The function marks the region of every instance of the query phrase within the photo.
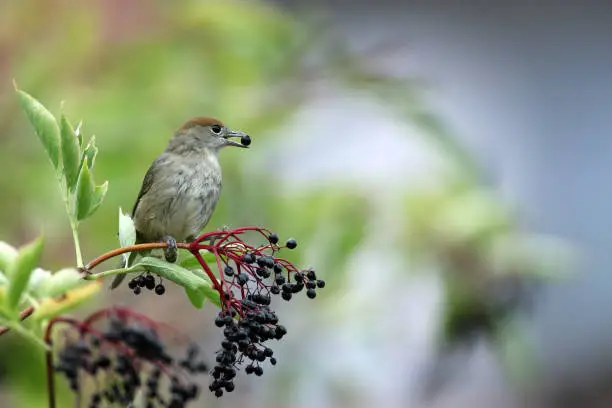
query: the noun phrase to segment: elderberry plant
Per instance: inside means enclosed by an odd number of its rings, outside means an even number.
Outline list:
[[[218,397],[235,389],[235,378],[239,370],[261,377],[264,364],[277,365],[272,343],[282,339],[287,333],[272,305],[272,296],[279,296],[287,302],[302,293],[312,300],[325,285],[312,268],[300,268],[280,255],[282,251],[296,249],[297,241],[291,237],[281,244],[278,235],[263,227],[246,227],[209,232],[188,243],[176,243],[184,256],[178,263],[168,263],[153,252],[166,247],[166,243],[135,243],[136,232],[131,218],[119,210],[119,248],[106,252],[86,264],[82,260],[78,232],[79,223],[93,214],[102,203],[109,184],[95,185],[92,172],[97,152],[93,137],[84,148],[80,126],[75,131],[63,114],[59,121],[38,101],[23,91],[17,90],[21,103],[53,166],[64,198],[76,249],[75,266],[52,273],[36,267],[42,251],[42,237],[19,250],[0,241],[0,335],[11,329],[42,346],[46,353],[49,408],[56,408],[54,374],[64,376],[75,395],[77,407],[85,403],[91,408],[114,406],[131,407],[137,401],[148,408],[181,408],[196,400],[200,392],[196,376],[210,375],[209,390]],[[97,293],[104,279],[119,274],[131,274],[127,287],[136,295],[150,290],[160,297],[165,294],[168,281],[182,286],[192,304],[201,309],[207,300],[220,309],[212,324],[222,329],[224,338],[214,358],[214,366],[210,369],[200,356],[208,352],[168,327],[130,309],[113,307],[101,309],[82,321],[65,314]],[[101,264],[121,256],[126,260],[141,252],[147,254],[121,268],[93,271]],[[175,351],[176,344],[184,348],[182,354]],[[243,137],[242,143],[247,146],[252,140]],[[26,326],[21,322],[27,318],[33,323]]]
[[[209,389],[218,397],[235,389],[234,379],[237,371],[244,366],[245,373],[261,376],[264,372],[262,365],[266,360],[273,366],[277,361],[269,344],[273,340],[281,340],[288,331],[279,321],[278,315],[271,307],[272,296],[280,295],[287,302],[302,292],[310,299],[316,298],[317,290],[325,287],[325,281],[318,278],[313,268],[301,270],[288,260],[279,256],[282,249],[296,249],[297,241],[291,237],[284,245],[279,245],[278,235],[262,227],[244,227],[231,230],[219,231],[205,234],[188,244],[180,244],[179,248],[189,251],[194,258],[181,263],[186,266],[197,265],[200,269],[187,269],[177,265],[173,265],[145,258],[132,267],[121,270],[122,274],[139,269],[144,265],[148,268],[145,272],[140,272],[129,281],[128,287],[137,295],[141,293],[141,288],[154,289],[157,294],[163,294],[162,283],[155,284],[156,280],[165,278],[181,283],[185,276],[211,283],[205,295],[219,305],[220,310],[214,322],[216,326],[223,329],[224,339],[216,356],[216,364],[211,372],[212,378]],[[249,245],[244,238],[249,232],[264,242],[258,246]],[[87,279],[96,279],[107,274],[103,273],[89,275]],[[200,304],[194,294],[189,291],[195,306]],[[85,266],[87,270],[98,265],[95,261]],[[186,282],[186,288],[191,284]]]
[[[59,325],[64,326],[59,334],[61,344],[54,370],[66,378],[79,403],[85,402],[89,408],[96,408],[116,405],[129,406],[138,396],[147,408],[159,407],[181,408],[198,396],[200,389],[193,377],[208,373],[208,367],[204,361],[199,359],[200,350],[198,345],[177,334],[171,327],[161,325],[129,309],[112,308],[100,310],[82,321],[60,317],[51,320],[48,331]],[[169,341],[164,338],[166,333],[183,346],[183,353],[177,353],[170,350]],[[87,385],[91,389],[85,392]]]

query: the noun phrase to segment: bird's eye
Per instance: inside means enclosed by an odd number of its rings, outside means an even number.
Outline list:
[[[213,125],[212,127],[211,125],[211,130],[216,134],[217,134],[221,133],[222,127],[218,125]]]

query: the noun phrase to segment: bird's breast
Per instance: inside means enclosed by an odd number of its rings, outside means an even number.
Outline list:
[[[148,215],[140,222],[141,230],[149,240],[157,240],[168,234],[180,241],[184,241],[187,237],[197,235],[206,225],[210,219],[219,199],[222,184],[221,171],[218,161],[214,158],[200,161],[186,161],[179,164],[175,162],[174,175],[166,178],[157,184],[149,197],[141,202],[139,210]]]
[[[192,170],[185,170],[185,177],[179,177],[180,181],[176,194],[173,207],[171,210],[172,218],[170,229],[178,229],[177,234],[185,238],[190,235],[198,234],[209,221],[218,202],[222,183],[220,168],[213,163],[203,163],[190,168]]]

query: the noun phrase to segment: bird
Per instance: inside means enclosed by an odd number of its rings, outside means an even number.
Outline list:
[[[192,242],[208,223],[218,203],[222,186],[222,172],[218,157],[220,150],[229,146],[247,148],[250,144],[250,136],[243,132],[230,129],[221,121],[211,117],[201,116],[190,119],[179,128],[170,139],[164,151],[153,161],[145,175],[139,192],[132,210],[132,217],[136,232],[136,243],[165,242],[164,255],[167,262],[177,262],[177,241]],[[117,288],[125,278],[126,274],[119,274],[114,277],[110,290]],[[131,263],[135,256],[130,256],[130,260],[123,263]],[[231,139],[240,137],[240,143]]]

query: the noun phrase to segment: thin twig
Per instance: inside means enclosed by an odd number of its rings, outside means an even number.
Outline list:
[[[45,351],[46,369],[46,380],[48,396],[48,408],[56,408],[55,386],[54,383],[53,358],[53,346],[51,337],[54,320],[53,318],[47,325],[45,332],[44,339],[45,343],[50,347]]]
[[[160,242],[156,243],[150,243],[140,244],[117,248],[117,249],[107,252],[103,254],[91,261],[82,268],[81,272],[87,273],[98,265],[104,262],[109,259],[128,252],[143,251],[162,248],[166,248],[168,244],[164,242]],[[189,250],[190,246],[186,243],[176,243],[177,248]]]
[[[22,321],[26,319],[33,314],[34,310],[35,310],[33,306],[30,306],[20,312],[20,320]],[[0,336],[4,334],[10,330],[10,328],[6,326],[0,326]]]

